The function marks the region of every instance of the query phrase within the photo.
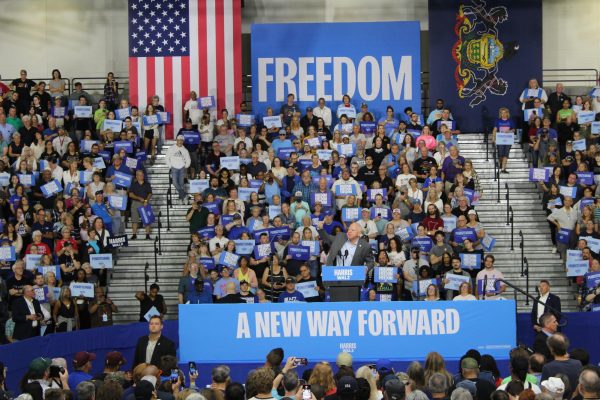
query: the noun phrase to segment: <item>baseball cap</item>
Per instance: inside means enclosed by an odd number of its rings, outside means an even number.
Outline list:
[[[476,211],[472,209],[468,211],[468,215],[477,215]]]
[[[393,213],[401,213],[400,209],[396,208],[397,209],[393,209]]]
[[[220,272],[224,270],[225,269],[229,270],[228,271],[232,269],[229,266],[225,265],[221,265],[219,270]]]
[[[155,385],[154,385],[150,382],[147,380],[141,380],[135,387],[134,391],[135,399],[140,398],[144,399],[147,398],[151,398],[153,393],[155,389]]]
[[[294,284],[296,283],[296,279],[295,278],[290,276],[291,277],[286,278],[285,282],[286,284],[289,283],[294,283]]]
[[[303,197],[303,195],[301,191],[296,191],[295,193],[295,197]]]
[[[367,208],[362,208],[361,212],[362,210],[362,212],[366,211],[369,212],[369,209]]]
[[[461,362],[461,368],[464,369],[476,369],[479,367],[477,361],[473,358],[469,357],[465,357]]]
[[[368,106],[367,103],[363,102],[362,104],[361,102],[361,107],[367,107]]]
[[[339,367],[345,366],[350,367],[352,366],[352,356],[350,353],[344,352],[340,352],[337,357],[336,360],[336,365]]]
[[[233,218],[234,220],[239,219],[241,219],[241,215],[239,213],[235,213],[233,216]]]
[[[142,380],[140,381],[145,381],[150,383],[154,387],[156,387],[157,379],[157,377],[152,375],[146,375],[140,379]]]
[[[387,395],[387,400],[402,400],[405,396],[405,386],[400,380],[396,378],[397,379],[392,379],[385,383],[384,390]]]
[[[182,135],[178,135],[176,138],[176,140],[185,140],[185,137]]]
[[[105,358],[105,362],[107,366],[118,366],[126,363],[126,360],[121,352],[116,351],[112,351],[107,354]]]
[[[103,190],[99,190],[95,192],[95,195],[102,195],[104,194]]]
[[[90,353],[83,351],[79,351],[81,352],[76,353],[73,359],[73,364],[75,368],[79,368],[85,365],[87,362],[92,361],[96,359],[96,355],[94,353]]]
[[[381,381],[382,387],[386,388],[385,387],[385,385],[389,382],[395,381],[399,381],[399,379],[396,375],[392,373],[389,373],[383,377]]]
[[[541,382],[541,386],[546,389],[553,394],[557,395],[559,394],[563,394],[565,390],[565,386],[563,381],[559,378],[555,377],[550,377],[546,380]]]
[[[391,361],[388,359],[379,359],[376,364],[376,368],[380,375],[383,375],[387,373],[392,372],[393,374],[393,369]],[[413,250],[415,249],[414,247]]]
[[[342,136],[342,139],[348,138],[349,140],[349,135],[345,134]]]
[[[356,379],[350,376],[343,376],[338,380],[337,387],[337,393],[340,394],[351,394],[355,393],[358,389],[358,387]]]
[[[39,357],[32,360],[29,365],[29,371],[37,375],[41,375],[49,368],[52,363],[52,360],[48,358]]]
[[[313,108],[311,107],[307,107],[306,110],[306,112],[312,112],[313,110]]]

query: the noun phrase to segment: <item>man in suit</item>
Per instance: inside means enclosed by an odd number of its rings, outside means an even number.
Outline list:
[[[326,265],[353,266],[366,265],[371,269],[374,265],[374,257],[370,245],[365,239],[361,238],[361,228],[359,224],[355,222],[350,225],[346,233],[339,233],[335,236],[329,235],[323,228],[323,222],[321,221],[318,226],[319,228],[319,234],[323,241],[331,247],[326,261]]]
[[[539,294],[534,302],[531,313],[531,320],[533,328],[538,332],[542,331],[542,327],[540,323],[540,319],[543,314],[550,313],[554,315],[557,321],[560,321],[561,317],[561,302],[559,296],[550,293],[550,285],[548,280],[541,280],[539,286],[538,285]]]
[[[156,366],[160,365],[161,356],[169,355],[176,356],[176,349],[173,341],[162,335],[163,323],[161,316],[152,316],[149,321],[149,335],[140,337],[137,343],[134,357],[133,366],[134,368],[141,363],[148,363]]]
[[[547,361],[551,360],[552,356],[549,348],[547,344],[547,338],[557,333],[558,323],[557,319],[553,314],[549,313],[544,313],[540,318],[540,324],[543,328],[537,333],[532,347],[535,353],[543,354],[546,358]]]
[[[42,309],[38,300],[35,299],[35,293],[33,288],[30,284],[23,287],[23,296],[15,299],[12,304],[12,318],[15,324],[13,338],[17,340],[22,340],[41,335],[40,334],[40,329],[43,318],[44,320]]]

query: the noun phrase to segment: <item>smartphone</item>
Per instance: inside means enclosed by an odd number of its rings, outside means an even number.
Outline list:
[[[307,365],[307,359],[305,358],[295,358],[293,364],[295,365],[293,366],[298,366],[302,365],[305,366]]]
[[[312,397],[311,389],[311,385],[306,384],[302,386],[302,399],[305,400],[310,400]]]
[[[178,371],[177,369],[171,369],[171,372],[170,377],[171,383],[175,383],[179,380],[179,376]]]
[[[189,362],[189,373],[192,375],[196,375],[197,373],[196,365],[195,362]]]

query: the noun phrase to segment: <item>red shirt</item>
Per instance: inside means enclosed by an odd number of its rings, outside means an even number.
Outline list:
[[[421,223],[426,229],[428,232],[431,231],[435,232],[435,231],[443,229],[444,224],[442,219],[440,218],[432,218],[428,215]]]
[[[4,96],[4,94],[8,93],[10,91],[9,87],[4,84],[0,82],[0,96]]]
[[[47,255],[45,254],[51,255],[52,253],[48,245],[42,242],[38,244],[32,243],[27,246],[26,250],[26,254],[31,254],[30,250],[31,246],[36,246],[37,248],[37,254]]]

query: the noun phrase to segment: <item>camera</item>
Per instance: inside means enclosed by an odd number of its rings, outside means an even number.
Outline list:
[[[294,358],[293,365],[296,366],[301,366],[299,365],[306,366],[307,364],[307,358]]]
[[[63,374],[65,371],[63,367],[61,366],[55,365],[51,365],[49,368],[49,377],[52,378],[59,378],[61,374]]]

